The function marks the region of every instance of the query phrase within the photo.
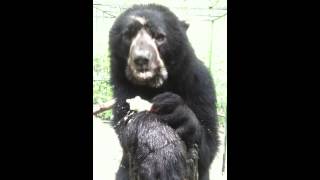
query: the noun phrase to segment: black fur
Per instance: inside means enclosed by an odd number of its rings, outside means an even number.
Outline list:
[[[114,95],[117,99],[117,102],[113,109],[114,118],[113,123],[124,151],[122,160],[122,164],[117,174],[117,180],[124,180],[129,179],[128,165],[128,153],[140,169],[138,173],[141,179],[183,179],[187,172],[186,163],[191,149],[196,145],[199,149],[199,160],[198,171],[200,180],[209,180],[209,167],[215,156],[219,142],[217,130],[216,99],[213,81],[207,69],[200,60],[198,60],[190,44],[186,35],[187,24],[178,20],[178,19],[170,10],[165,7],[153,4],[151,5],[138,5],[134,6],[123,13],[117,18],[109,34],[109,43],[111,62],[111,80],[113,87]],[[152,29],[160,28],[165,31],[166,37],[166,43],[158,47],[159,52],[162,59],[168,72],[168,78],[161,87],[155,88],[135,84],[128,80],[125,73],[130,45],[130,39],[123,36],[130,30],[133,35],[140,26],[129,26],[129,15],[143,16],[147,19]],[[129,109],[126,99],[135,97],[139,96],[154,103],[152,112],[141,112],[128,117]],[[168,144],[165,148],[161,148],[163,144]]]
[[[158,179],[177,180],[186,179],[190,171],[186,160],[188,159],[185,145],[180,139],[173,129],[163,123],[160,122],[159,116],[152,113],[142,112],[128,117],[125,121],[120,121],[120,126],[123,128],[119,135],[122,147],[126,150],[125,155],[128,162],[129,158],[132,164],[130,175],[132,177],[139,177],[140,180],[154,180]],[[129,171],[128,167],[120,167],[124,170]],[[131,178],[135,180],[139,178]]]

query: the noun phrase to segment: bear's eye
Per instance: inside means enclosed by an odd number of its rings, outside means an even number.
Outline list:
[[[165,34],[161,33],[159,33],[155,35],[155,39],[160,46],[162,43],[164,43],[165,39],[166,39]]]
[[[129,42],[131,41],[132,35],[130,34],[133,34],[129,31],[125,31],[122,33],[122,37],[124,41]]]
[[[129,30],[125,30],[127,31],[122,32],[122,36],[125,38],[130,38],[130,34],[131,34]]]

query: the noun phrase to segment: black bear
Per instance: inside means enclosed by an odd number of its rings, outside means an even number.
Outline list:
[[[109,46],[111,62],[111,83],[113,87],[114,97],[118,100],[113,108],[113,125],[118,136],[123,149],[123,155],[121,164],[116,176],[118,180],[136,179],[131,174],[137,174],[139,179],[158,179],[163,180],[168,179],[188,179],[188,158],[196,146],[198,154],[198,180],[209,180],[209,167],[216,154],[219,143],[217,128],[216,100],[213,80],[204,64],[197,58],[186,34],[188,24],[180,20],[166,7],[154,4],[148,5],[135,5],[124,12],[116,19],[109,33]],[[135,113],[131,113],[129,105],[126,100],[138,96],[153,103],[152,110]],[[129,167],[134,164],[133,168]]]
[[[174,129],[161,122],[160,116],[154,113],[142,112],[140,113],[128,115],[125,119],[119,122],[118,127],[121,127],[119,135],[124,152],[122,165],[117,174],[117,179],[146,180],[194,180],[197,176],[195,168],[196,166],[198,156],[196,148],[190,148],[188,151],[185,144],[174,130]]]

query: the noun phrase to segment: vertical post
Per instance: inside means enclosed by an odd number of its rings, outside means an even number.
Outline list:
[[[214,20],[210,20],[211,23],[210,24],[211,29],[210,36],[210,40],[209,55],[209,70],[212,75],[212,68],[211,70],[212,66],[212,60],[213,56],[212,58],[213,46],[213,34],[214,24]]]
[[[225,170],[226,157],[227,153],[226,155],[227,151],[227,115],[226,113],[225,124],[225,133],[224,148],[223,160],[222,169],[222,174],[224,174]],[[227,111],[227,107],[226,105],[226,109]]]

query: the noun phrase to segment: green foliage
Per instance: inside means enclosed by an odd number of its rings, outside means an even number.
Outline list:
[[[112,97],[112,91],[111,87],[107,81],[94,81],[93,84],[93,104],[98,104],[103,103],[111,99]]]
[[[99,104],[107,102],[107,101],[112,99],[113,95],[112,90],[110,83],[109,58],[107,53],[104,57],[100,58],[94,58],[93,62],[93,66],[94,70],[93,75],[94,80],[93,83],[93,104]],[[104,120],[109,119],[110,119],[112,115],[112,111],[110,110],[105,111],[105,112],[98,114],[98,117]]]
[[[222,59],[216,59],[216,61],[214,61],[211,70],[212,71],[211,73],[214,79],[216,93],[217,103],[217,110],[219,117],[219,123],[223,124],[225,120],[226,116],[227,95],[227,82],[226,65],[226,61]]]

